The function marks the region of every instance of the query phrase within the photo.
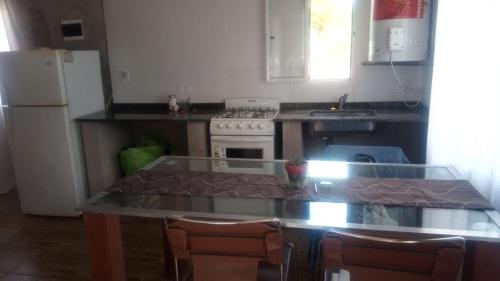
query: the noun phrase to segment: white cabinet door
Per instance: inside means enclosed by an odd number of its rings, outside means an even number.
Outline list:
[[[266,0],[266,44],[267,78],[268,81],[283,80],[305,80],[308,76],[308,55],[309,41],[308,37],[309,19],[309,0]]]
[[[68,117],[69,115],[67,107],[8,107],[10,127],[9,128],[12,145],[12,155],[21,205],[23,212],[33,214],[66,216],[76,214],[74,208],[83,201],[81,192],[82,184],[77,176],[74,153],[77,149],[71,139],[71,124]]]
[[[63,65],[61,51],[47,51],[21,51],[0,53],[0,88],[3,103],[12,106],[38,106],[67,105],[66,88],[63,73]]]

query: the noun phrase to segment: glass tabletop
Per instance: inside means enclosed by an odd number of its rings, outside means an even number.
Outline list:
[[[175,194],[118,192],[107,191],[100,194],[86,202],[79,210],[85,212],[146,217],[186,217],[245,220],[278,218],[288,227],[319,229],[335,227],[354,229],[383,230],[444,235],[458,235],[477,240],[500,241],[500,231],[498,222],[491,218],[498,216],[498,212],[494,211],[431,208],[406,206],[392,206],[357,203],[338,203],[330,201],[283,198],[260,198],[226,197]],[[323,181],[358,177],[367,178],[402,178],[436,180],[456,180],[460,178],[453,168],[441,166],[354,163],[318,161],[309,161],[307,177],[319,182]],[[153,171],[157,169],[161,170],[165,165],[180,171],[195,171],[274,175],[281,176],[286,174],[284,161],[274,161],[198,158],[181,157],[162,157],[142,169]]]
[[[449,235],[458,235],[481,240],[500,240],[500,228],[485,211],[470,210],[396,206],[309,201],[305,200],[222,197],[174,195],[166,194],[146,194],[111,192],[94,201],[91,205],[95,208],[118,214],[147,217],[183,217],[246,220],[272,218],[277,218],[288,227],[319,229],[335,227],[370,230],[382,230]]]
[[[360,163],[328,161],[308,161],[308,167],[307,176],[311,179],[324,179],[361,177],[368,178],[407,178],[422,179],[445,180],[456,180],[460,177],[451,167],[445,166],[435,166],[403,164]],[[180,157],[167,157],[169,156],[158,159],[143,169],[152,169],[166,165],[175,166],[181,169],[191,171],[217,172],[232,173],[255,174],[275,175],[281,176],[286,174],[285,167],[286,161],[275,160],[269,161],[242,159],[223,159],[202,158]]]

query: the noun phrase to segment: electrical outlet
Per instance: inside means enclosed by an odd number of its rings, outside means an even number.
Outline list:
[[[122,70],[119,72],[120,78],[120,82],[125,83],[130,83],[131,79],[130,70]]]
[[[394,51],[403,50],[404,48],[404,43],[405,29],[403,28],[390,28],[389,33],[389,50]]]

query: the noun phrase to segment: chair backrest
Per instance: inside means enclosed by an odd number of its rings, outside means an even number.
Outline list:
[[[465,250],[464,246],[465,242],[462,237],[453,237],[421,240],[415,241],[403,240],[329,231],[323,237],[323,265],[326,270],[333,270],[344,269],[350,272],[351,281],[370,281],[374,280],[395,281],[421,281],[425,280],[440,281],[456,281],[460,270]]]
[[[177,260],[189,260],[192,265],[193,280],[256,280],[258,265],[262,261],[281,266],[283,262],[283,235],[278,220],[264,221],[239,221],[235,222],[221,221],[167,220],[165,230],[171,250],[176,262],[176,276],[179,281],[179,272],[177,268]]]

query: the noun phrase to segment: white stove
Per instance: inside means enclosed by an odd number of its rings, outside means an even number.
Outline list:
[[[210,123],[210,131],[211,135],[219,135],[242,136],[250,135],[263,136],[275,136],[275,128],[273,119],[277,116],[279,109],[279,100],[271,99],[228,99],[226,102],[226,109],[213,117]]]
[[[226,109],[213,117],[210,122],[210,126],[212,157],[219,158],[231,158],[254,159],[270,160],[274,159],[274,144],[275,126],[274,119],[277,115],[279,111],[279,100],[273,99],[250,98],[248,99],[227,99],[225,102]]]

